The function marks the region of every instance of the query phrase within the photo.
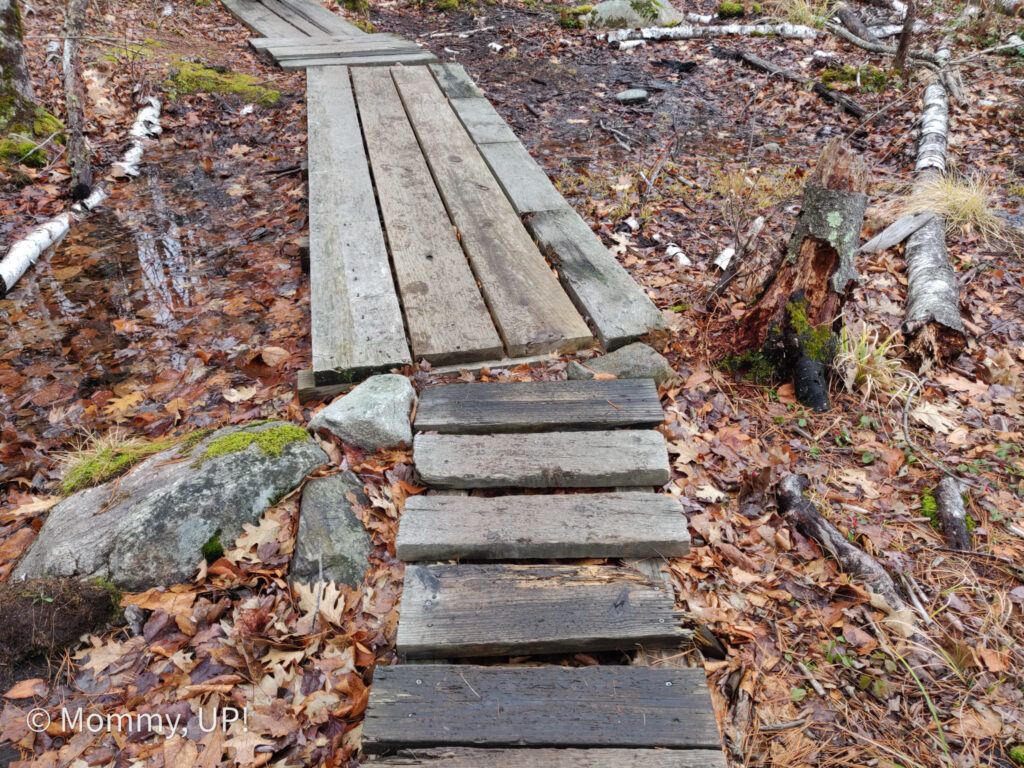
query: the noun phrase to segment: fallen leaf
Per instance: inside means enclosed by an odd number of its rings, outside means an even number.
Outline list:
[[[32,678],[20,682],[15,685],[9,690],[3,694],[4,698],[13,699],[23,699],[44,696],[48,690],[48,686],[45,680],[38,678]]]

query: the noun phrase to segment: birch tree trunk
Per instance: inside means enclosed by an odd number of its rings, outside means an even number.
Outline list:
[[[10,126],[21,123],[34,104],[35,96],[25,61],[22,40],[22,27],[20,13],[16,0],[0,0],[0,134],[6,133]]]

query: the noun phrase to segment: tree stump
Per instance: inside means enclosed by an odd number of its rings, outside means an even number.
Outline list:
[[[755,305],[742,321],[739,336],[739,349],[751,351],[758,350],[780,375],[793,374],[798,401],[818,411],[830,409],[827,387],[827,373],[839,345],[838,333],[842,324],[842,306],[851,287],[859,278],[852,259],[858,245],[868,198],[869,169],[861,158],[837,138],[827,144],[805,186],[801,212],[779,268],[769,281]]]

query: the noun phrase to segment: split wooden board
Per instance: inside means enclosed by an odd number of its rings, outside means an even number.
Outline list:
[[[365,34],[358,28],[316,3],[308,0],[222,0],[224,6],[241,24],[262,37],[284,38],[303,37],[357,37]]]
[[[417,435],[414,440],[414,457],[417,470],[426,484],[441,488],[490,488],[513,487],[537,488],[661,486],[671,479],[664,437],[656,431],[631,431],[555,432],[504,435]]]
[[[679,749],[720,750],[720,740],[703,668],[663,670],[633,666],[561,667],[485,667],[461,665],[377,666],[362,733],[363,748],[374,754],[393,749],[441,747],[636,748],[667,747]],[[597,766],[620,766],[612,759]],[[723,765],[720,758],[708,765]],[[665,763],[639,763],[656,767]]]
[[[664,417],[656,385],[651,379],[623,379],[619,380],[521,382],[510,383],[459,383],[427,388],[422,392],[414,424],[414,430],[464,434],[566,430],[611,429],[626,427],[653,427],[663,423]]]
[[[411,363],[400,306],[394,286],[347,68],[341,67],[318,67],[309,69],[307,85],[310,221],[310,271],[313,368],[316,384],[327,384]]]
[[[405,750],[387,757],[372,757],[363,764],[388,768],[413,768],[419,766],[426,768],[727,768],[728,764],[721,750],[689,749],[535,749],[524,748],[495,749],[436,747]]]
[[[487,303],[510,357],[555,350],[572,351],[594,343],[589,329],[558,282],[456,116],[428,69],[420,67],[395,67],[392,74],[435,181],[460,236]]]
[[[634,572],[620,568],[600,566],[504,565],[411,565],[406,568],[396,646],[401,658],[452,658],[630,649],[641,647],[678,647],[683,641],[673,594],[651,584]]]
[[[596,494],[548,494],[508,496],[488,498],[444,495],[422,495],[410,497],[406,502],[400,522],[396,545],[397,557],[404,561],[564,559],[577,558],[638,558],[684,556],[690,551],[686,520],[679,501],[669,496],[645,492],[613,492]]]
[[[402,299],[414,360],[424,358],[439,364],[491,359],[501,356],[502,345],[424,159],[389,72],[385,69],[361,69],[351,72],[367,149],[369,154],[380,208],[387,226],[388,241]]]

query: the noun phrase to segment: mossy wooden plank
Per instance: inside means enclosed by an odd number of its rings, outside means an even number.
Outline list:
[[[363,748],[370,753],[406,748],[412,749],[437,747],[640,748],[663,747],[720,751],[721,744],[703,668],[667,670],[628,666],[557,667],[487,667],[464,665],[377,666],[362,733]],[[619,766],[612,758],[598,766]],[[717,755],[709,765],[723,764]]]
[[[679,647],[688,637],[679,626],[674,596],[630,570],[605,566],[489,565],[409,565],[405,573],[396,646],[401,658],[453,658],[634,649],[640,647]]]
[[[396,541],[396,555],[403,561],[564,559],[575,558],[635,558],[685,556],[689,551],[687,521],[678,500],[666,495],[642,492],[617,492],[594,494],[541,494],[485,498],[465,496],[425,495],[410,497],[405,504]]]

